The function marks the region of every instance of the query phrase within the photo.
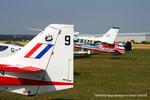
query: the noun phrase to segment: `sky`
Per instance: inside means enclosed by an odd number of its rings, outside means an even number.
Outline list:
[[[75,25],[75,31],[77,31],[81,33],[85,33],[94,34],[104,33],[114,26],[120,27],[120,32],[122,33],[137,32],[150,32],[150,0],[0,0],[0,34],[36,34],[39,32],[31,30],[31,28],[40,29],[44,29],[47,25],[52,24],[71,24]]]

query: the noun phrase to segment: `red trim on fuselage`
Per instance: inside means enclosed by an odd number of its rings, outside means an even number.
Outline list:
[[[2,64],[0,64],[0,69],[1,71],[14,72],[31,72],[42,71],[43,69],[38,68],[30,66],[23,67],[21,66],[17,67],[17,66]]]
[[[24,57],[27,58],[31,56],[42,44],[43,43],[39,43],[35,45]]]
[[[124,50],[126,49],[116,48],[114,49],[117,50]]]
[[[111,49],[115,48],[113,46],[109,46],[103,45],[103,48],[107,48]]]
[[[39,80],[28,79],[20,78],[12,77],[0,76],[0,85],[58,85],[56,86],[61,85],[61,86],[64,85],[73,85],[73,83],[65,82],[53,82],[49,81]]]

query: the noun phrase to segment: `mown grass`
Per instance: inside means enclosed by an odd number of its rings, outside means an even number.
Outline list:
[[[122,56],[113,56],[109,54],[96,54],[89,57],[75,59],[75,87],[72,89],[54,92],[51,92],[38,95],[30,97],[6,92],[0,92],[0,100],[13,100],[11,99],[18,100],[150,100],[150,49],[136,49],[136,50],[132,52]],[[95,94],[120,94],[124,95],[131,94],[146,94],[147,92],[148,97],[96,97]]]

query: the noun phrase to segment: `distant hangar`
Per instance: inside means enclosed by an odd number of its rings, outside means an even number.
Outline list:
[[[116,40],[119,41],[127,41],[134,40],[136,42],[146,41],[150,41],[150,32],[145,32],[147,33],[118,33]]]
[[[116,40],[117,41],[122,41],[126,42],[127,41],[134,40],[135,42],[139,42],[146,41],[150,42],[150,32],[143,32],[141,33],[118,33]],[[104,34],[81,34],[83,33],[79,34],[81,33],[77,34],[80,36],[85,36],[94,37],[92,36],[97,37],[98,36],[99,37],[103,35]]]

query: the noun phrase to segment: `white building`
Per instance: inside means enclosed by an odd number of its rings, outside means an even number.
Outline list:
[[[146,33],[142,32],[144,33],[118,33],[116,40],[117,41],[125,41],[126,42],[127,41],[134,40],[135,42],[148,41],[150,42],[150,32],[144,32]],[[95,37],[100,37],[104,34],[79,34],[77,35],[83,36],[87,36],[92,37],[90,36]]]
[[[117,36],[116,40],[119,41],[128,41],[133,40],[137,42],[146,41],[150,41],[150,33],[146,32],[148,33],[119,33]]]

